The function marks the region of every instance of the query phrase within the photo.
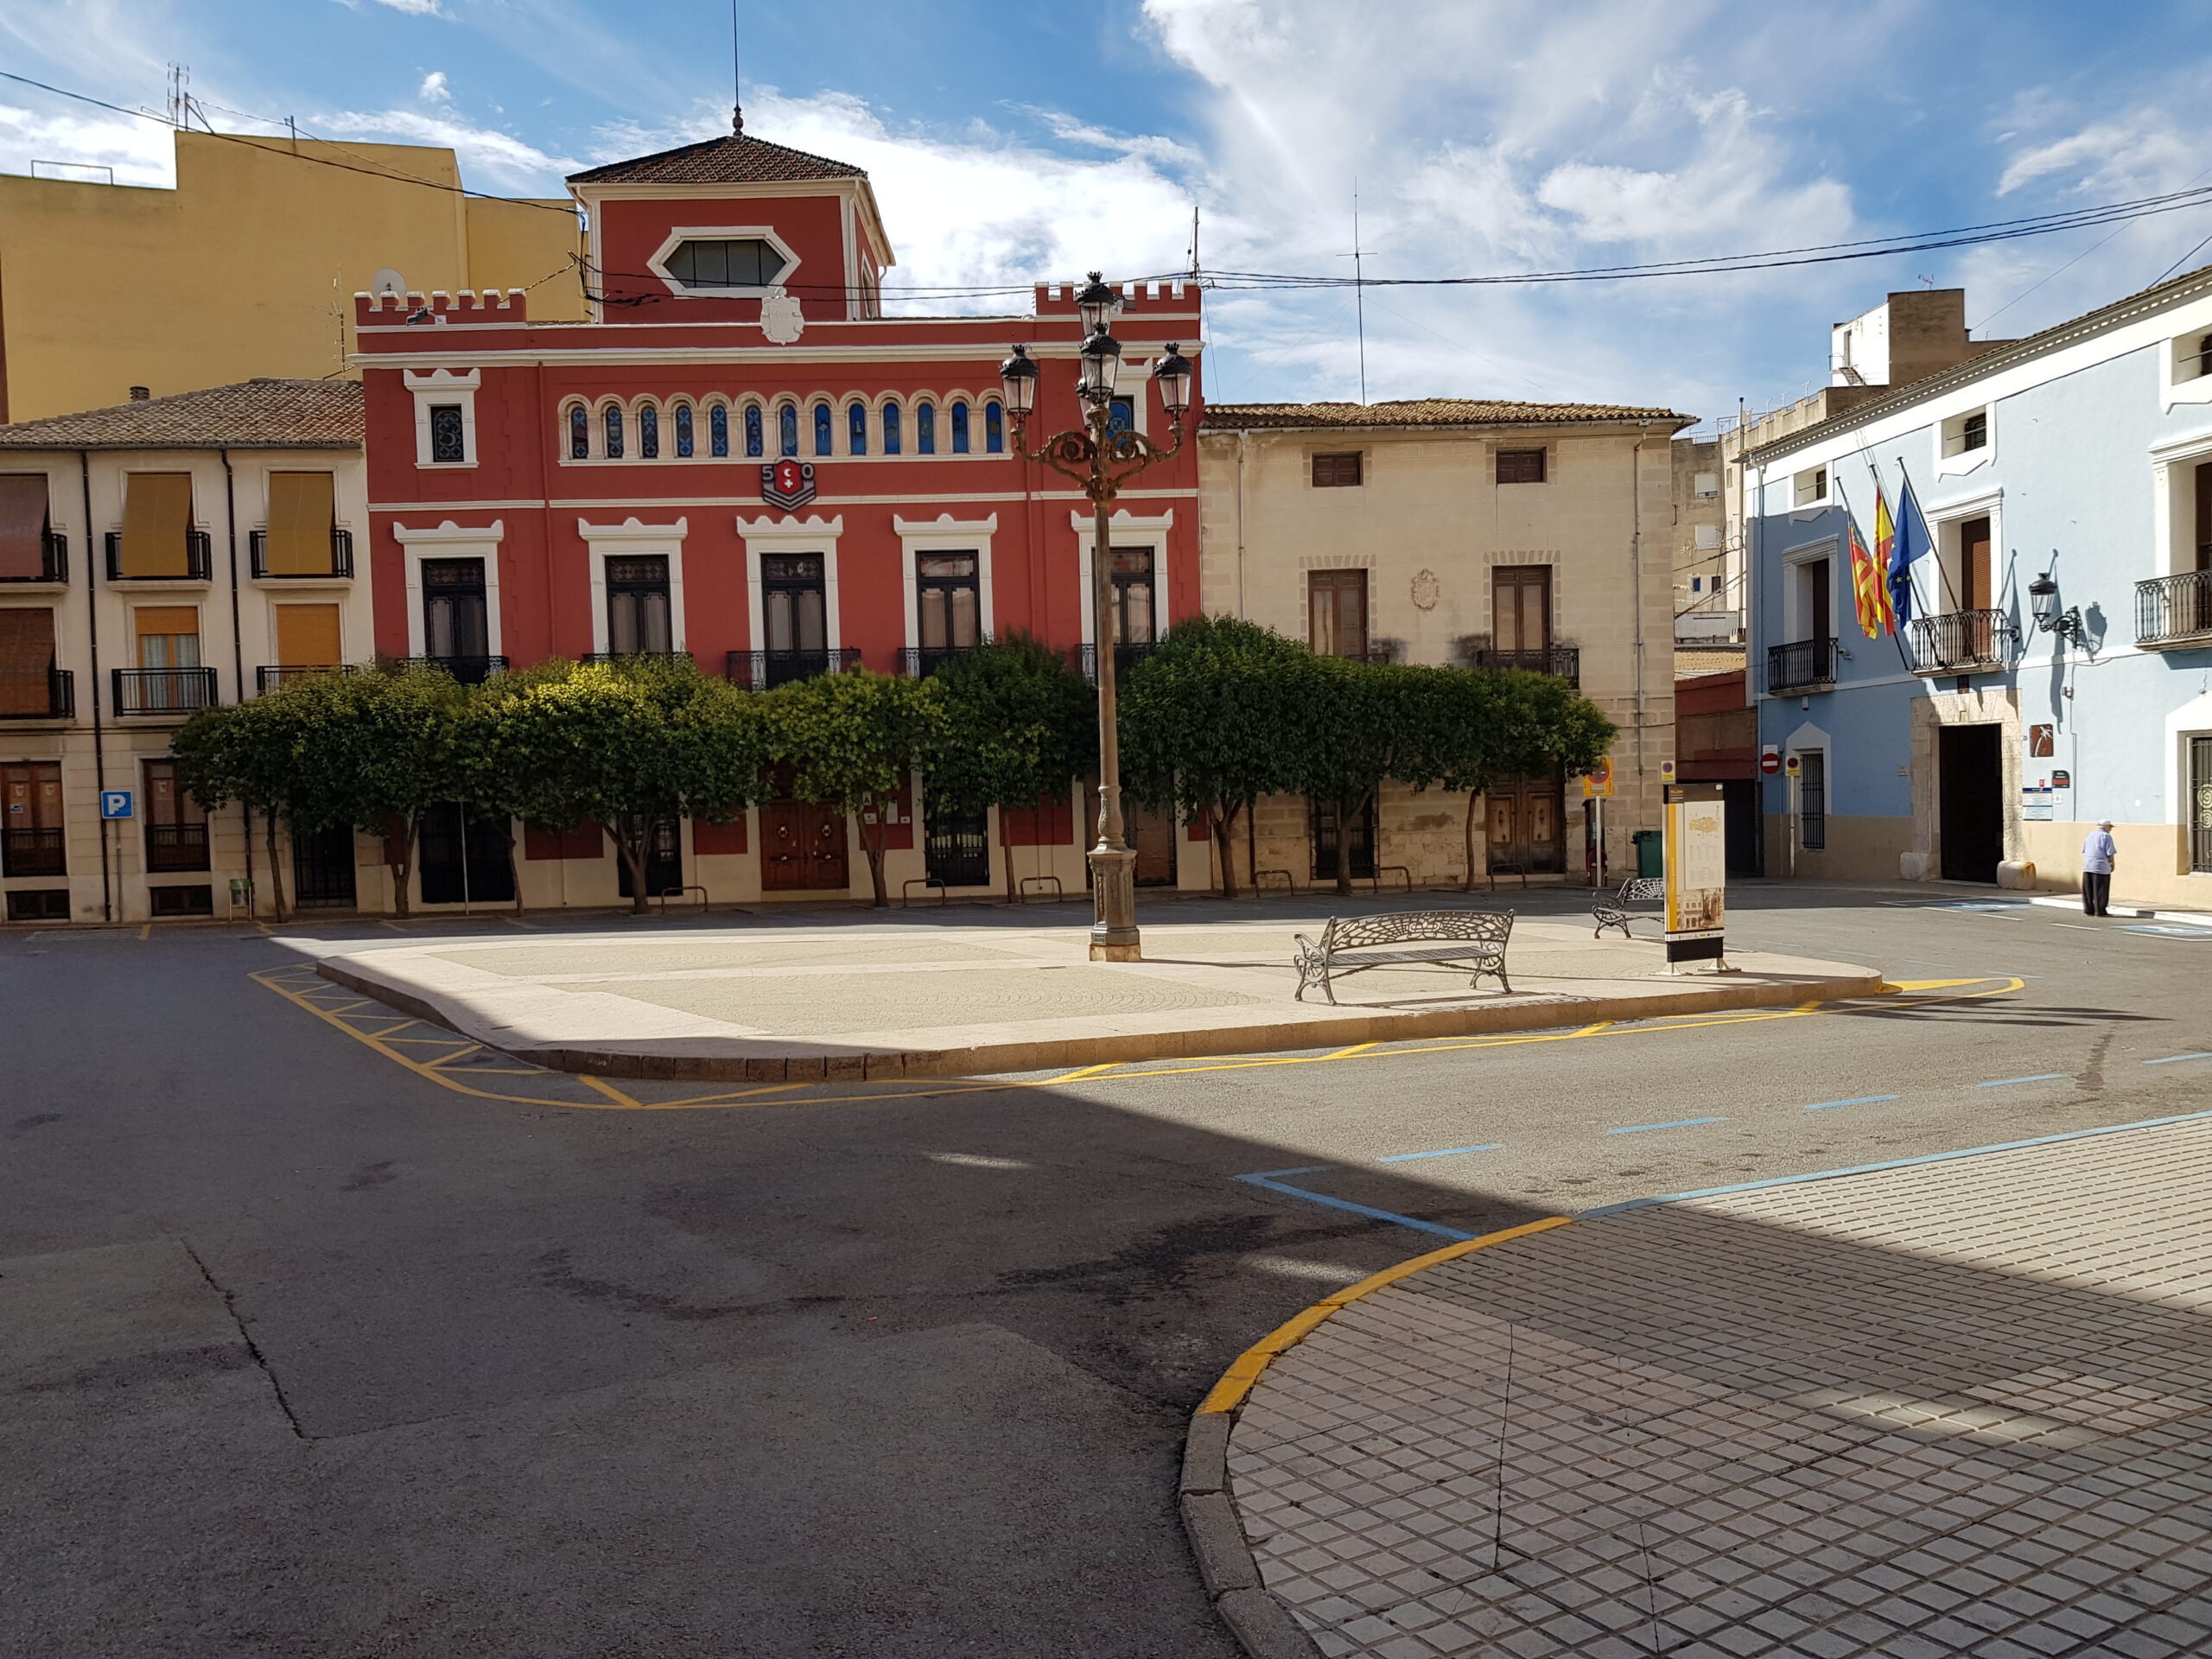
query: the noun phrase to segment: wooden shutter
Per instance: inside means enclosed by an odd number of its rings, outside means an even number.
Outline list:
[[[44,715],[48,711],[50,694],[49,675],[54,663],[54,613],[49,609],[0,609],[0,715]]]
[[[1363,454],[1356,451],[1348,453],[1317,454],[1313,457],[1313,486],[1317,487],[1340,487],[1360,486],[1363,482]]]
[[[126,505],[122,537],[120,569],[124,577],[185,577],[190,575],[188,540],[193,505],[191,474],[183,473],[134,473],[127,475]]]
[[[1976,517],[1960,524],[1960,588],[1958,607],[1962,610],[1991,609],[1991,520],[1986,517]]]
[[[0,807],[5,807],[0,824],[11,830],[62,828],[62,801],[60,765],[53,762],[29,762],[0,766]]]
[[[332,532],[334,523],[334,476],[327,472],[273,472],[269,474],[269,507],[265,548],[265,569],[273,575],[328,575],[332,569]]]
[[[137,607],[132,613],[138,667],[162,669],[197,667],[199,618],[196,607]],[[191,642],[188,651],[178,649],[175,642],[186,639]]]
[[[2201,463],[2195,468],[2195,569],[2212,571],[2212,463]],[[2212,370],[2212,364],[2208,364],[2208,370]]]
[[[1493,568],[1493,631],[1495,648],[1501,652],[1541,652],[1551,645],[1552,567],[1547,566],[1502,566]]]
[[[335,603],[321,604],[280,604],[274,607],[278,664],[291,667],[328,667],[343,662],[340,639],[340,607]]]
[[[1367,572],[1361,569],[1309,572],[1309,644],[1319,655],[1364,656],[1367,649]]]
[[[44,535],[48,522],[48,481],[45,474],[0,474],[0,580],[37,580],[44,574]]]
[[[1499,484],[1544,482],[1546,478],[1546,451],[1541,448],[1498,450],[1497,459],[1497,480]]]

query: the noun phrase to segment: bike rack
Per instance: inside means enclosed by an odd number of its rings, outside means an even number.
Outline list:
[[[1252,872],[1251,886],[1255,896],[1261,891],[1262,880],[1269,877],[1279,877],[1282,881],[1285,890],[1294,894],[1298,891],[1295,880],[1291,872],[1279,869],[1262,869]]]
[[[1057,901],[1065,901],[1065,894],[1060,880],[1057,875],[1046,874],[1023,877],[1020,881],[1017,893],[1018,901],[1026,903],[1032,882],[1040,885],[1050,882],[1053,899]]]
[[[926,891],[933,888],[940,893],[940,906],[949,904],[949,890],[943,883],[927,876],[907,879],[902,885],[901,906],[906,907],[911,905],[912,889],[918,886]]]

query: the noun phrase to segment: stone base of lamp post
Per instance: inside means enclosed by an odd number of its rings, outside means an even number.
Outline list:
[[[1128,962],[1142,961],[1140,933],[1135,918],[1134,871],[1136,855],[1133,849],[1099,848],[1089,853],[1095,904],[1095,918],[1090,944],[1090,958],[1094,961]]]

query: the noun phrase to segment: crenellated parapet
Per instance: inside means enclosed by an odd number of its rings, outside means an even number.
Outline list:
[[[1124,314],[1141,314],[1145,306],[1172,302],[1181,307],[1197,297],[1197,285],[1180,279],[1164,282],[1110,283]],[[1036,315],[1039,317],[1076,315],[1076,297],[1082,283],[1039,283],[1034,285]]]
[[[378,326],[413,323],[484,322],[518,323],[527,321],[527,296],[522,289],[475,290],[465,289],[455,294],[439,289],[426,296],[418,290],[400,295],[358,292],[354,295],[357,326]]]

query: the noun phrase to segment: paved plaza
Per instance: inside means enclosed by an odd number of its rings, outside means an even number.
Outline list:
[[[1320,921],[1147,927],[1141,963],[1090,963],[1086,927],[946,924],[741,927],[689,931],[675,938],[613,931],[452,939],[322,957],[325,976],[499,1050],[544,1065],[615,1077],[733,1077],[756,1081],[1007,1071],[1165,1057],[1302,1048],[1792,1003],[1872,992],[1881,978],[1871,967],[1745,950],[1731,956],[1734,973],[1667,972],[1663,945],[1647,938],[1595,939],[1586,920],[1518,921],[1507,954],[1510,994],[1488,977],[1471,989],[1466,970],[1432,967],[1374,969],[1338,982],[1334,1006],[1316,988],[1297,1001],[1296,932],[1320,933]]]
[[[1470,1248],[1348,1301],[1261,1371],[1227,1438],[1226,1488],[1251,1555],[1212,1538],[1217,1591],[1251,1567],[1305,1635],[1260,1620],[1255,1651],[1398,1659],[1662,1654],[1693,1659],[2107,1656],[2158,1659],[2212,1651],[2212,1122],[2198,1117],[1988,1153],[1618,1210]],[[1236,1403],[1233,1381],[1200,1414],[1189,1489],[1205,1552],[1211,1416]]]

